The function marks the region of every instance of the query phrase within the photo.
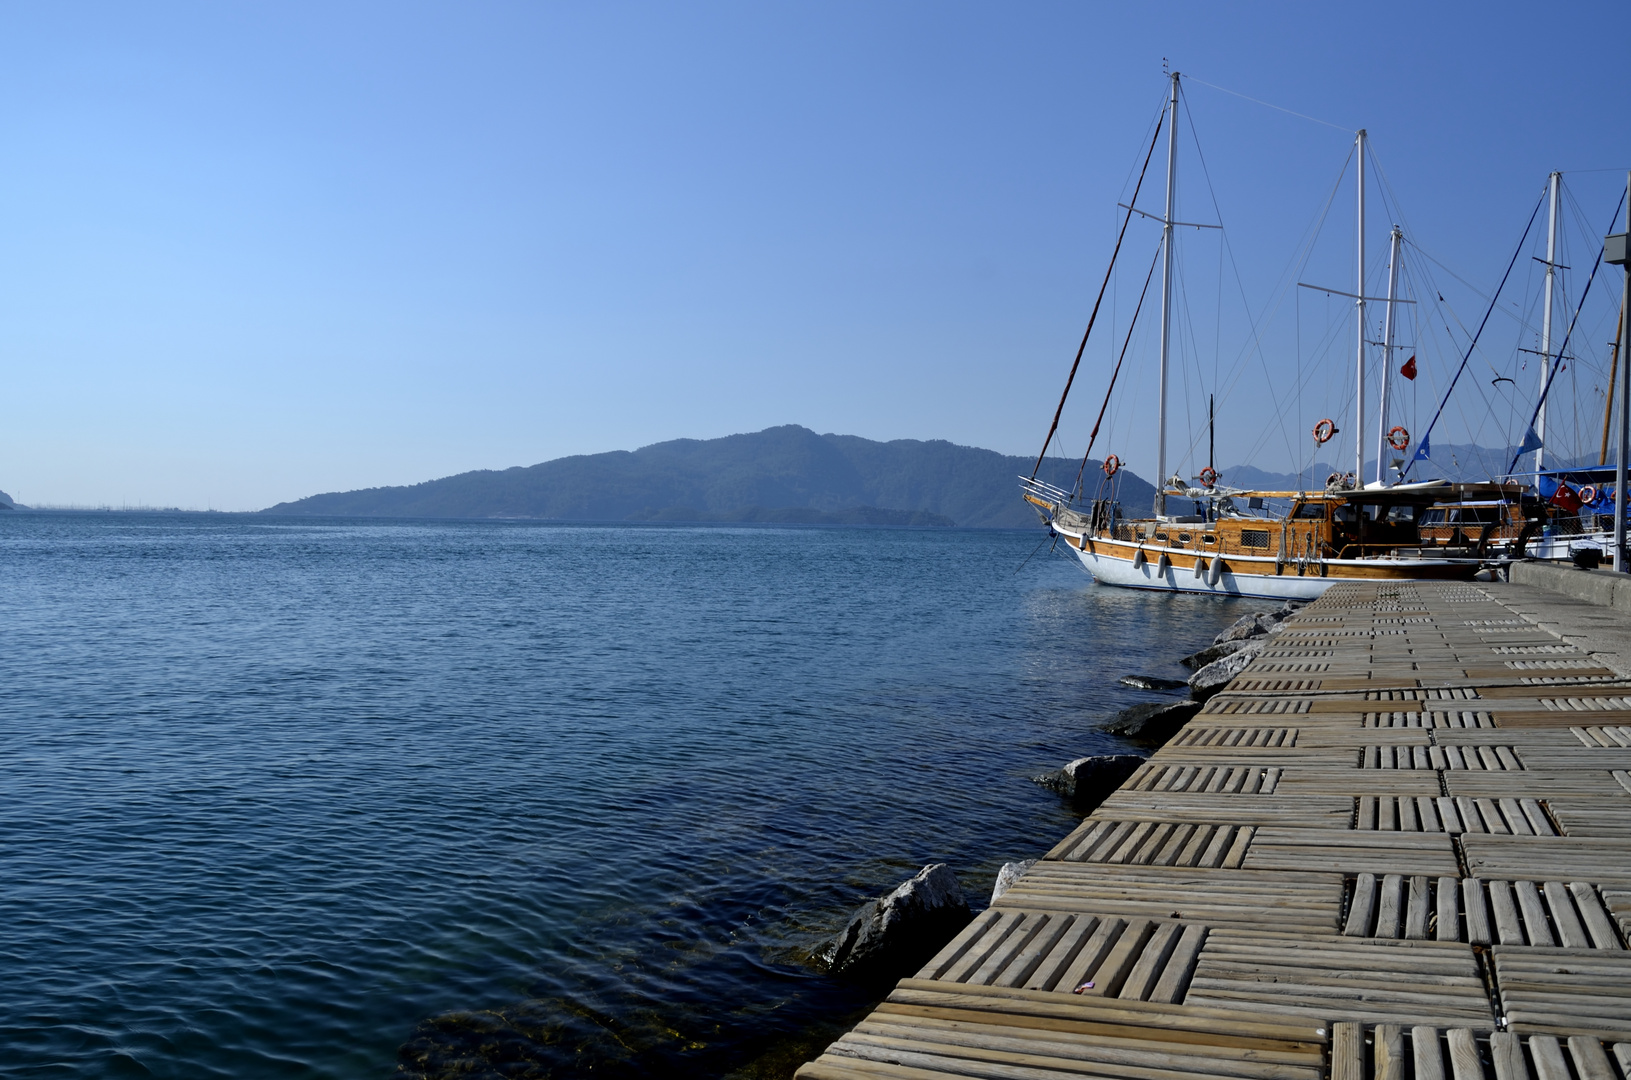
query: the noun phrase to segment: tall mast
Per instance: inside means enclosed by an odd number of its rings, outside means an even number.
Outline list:
[[[1362,128],[1356,133],[1357,183],[1357,231],[1356,240],[1357,262],[1356,307],[1356,412],[1355,433],[1356,453],[1355,484],[1363,484],[1363,432],[1365,428],[1365,344],[1366,326],[1365,291],[1365,165],[1366,131]]]
[[[1167,411],[1173,264],[1173,232],[1176,165],[1176,133],[1180,73],[1172,72],[1169,105],[1167,180],[1162,246],[1163,275],[1160,332],[1159,371],[1158,453],[1154,512],[1159,517],[1166,514],[1167,448]]]
[[[1631,362],[1619,382],[1619,415],[1616,468],[1614,512],[1615,521],[1613,570],[1624,573],[1631,568],[1627,566],[1626,536],[1626,507],[1631,495],[1628,491],[1628,467],[1631,463]],[[1625,272],[1622,294],[1620,335],[1621,351],[1631,357],[1631,265],[1621,267]],[[1627,172],[1627,235],[1631,238],[1631,171]]]
[[[1390,236],[1389,275],[1384,327],[1383,355],[1376,449],[1375,482],[1380,485],[1385,481],[1384,461],[1386,452],[1390,448],[1386,440],[1388,427],[1388,395],[1392,369],[1395,329],[1395,308],[1394,301],[1396,294],[1402,233],[1398,226],[1394,224]]]
[[[1545,280],[1545,290],[1541,349],[1540,384],[1543,395],[1546,390],[1550,364],[1554,296],[1557,222],[1559,206],[1561,173],[1553,171],[1549,178],[1549,209]],[[1543,396],[1536,419],[1535,432],[1542,444],[1535,452],[1535,468],[1537,476],[1543,467],[1546,420],[1546,403]]]

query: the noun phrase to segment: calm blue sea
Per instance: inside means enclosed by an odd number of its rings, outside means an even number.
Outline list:
[[[0,517],[0,1066],[5,1076],[231,1078],[435,1076],[780,1076],[815,1052],[871,999],[808,969],[798,957],[855,905],[932,861],[948,861],[982,905],[1001,862],[1040,854],[1072,825],[1071,815],[1027,776],[1114,744],[1093,722],[1147,695],[1114,684],[1121,673],[1183,674],[1171,663],[1248,609],[1235,602],[1099,589],[1062,554],[1036,553],[1038,532],[331,521],[206,515],[13,513]]]

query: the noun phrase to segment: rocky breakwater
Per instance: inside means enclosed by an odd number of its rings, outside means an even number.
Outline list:
[[[1198,703],[1203,703],[1244,670],[1267,644],[1272,636],[1284,628],[1287,619],[1302,606],[1301,602],[1291,601],[1275,611],[1255,613],[1242,617],[1215,638],[1213,645],[1178,661],[1195,672],[1188,680],[1191,698]]]
[[[1245,615],[1216,636],[1212,644],[1178,661],[1194,673],[1184,682],[1147,675],[1129,675],[1117,680],[1124,685],[1156,692],[1188,689],[1188,700],[1168,699],[1139,704],[1119,711],[1100,727],[1106,733],[1120,735],[1141,746],[1156,748],[1171,739],[1197,713],[1207,700],[1243,671],[1302,604],[1294,600],[1275,610]],[[1067,797],[1077,811],[1090,812],[1134,772],[1144,758],[1137,754],[1115,754],[1081,757],[1054,771],[1033,777],[1034,781]]]

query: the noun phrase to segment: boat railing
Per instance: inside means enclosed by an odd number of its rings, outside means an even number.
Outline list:
[[[1021,487],[1025,492],[1050,503],[1063,507],[1071,503],[1074,498],[1071,493],[1063,489],[1033,477],[1020,476]]]

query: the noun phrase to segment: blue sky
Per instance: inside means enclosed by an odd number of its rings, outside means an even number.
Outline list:
[[[310,494],[791,423],[874,438],[937,438],[1034,454],[1086,318],[1163,89],[1162,58],[1193,77],[1339,125],[1326,127],[1190,82],[1180,163],[1181,217],[1224,223],[1227,237],[1185,235],[1185,447],[1205,391],[1220,392],[1219,461],[1294,466],[1314,418],[1346,409],[1352,318],[1321,295],[1283,287],[1287,276],[1352,288],[1352,168],[1305,263],[1295,256],[1338,178],[1356,126],[1366,126],[1411,235],[1458,318],[1475,324],[1551,169],[1561,169],[1584,218],[1606,222],[1631,160],[1629,92],[1608,44],[1631,37],[1631,6],[1589,2],[1543,13],[1530,5],[1313,5],[905,4],[17,4],[0,9],[0,487],[25,502],[251,508]],[[1061,435],[1078,454],[1154,244],[1155,229],[1137,223]],[[1101,445],[1152,475],[1150,336],[1141,333]],[[1570,412],[1586,442],[1592,363],[1603,363],[1620,279],[1601,279]],[[1435,433],[1501,440],[1509,415],[1485,402]],[[1520,363],[1525,323],[1510,319],[1488,363]],[[1376,210],[1369,241],[1377,288],[1390,211]],[[1438,380],[1454,349],[1420,330]],[[1573,262],[1588,263],[1589,226],[1576,228]],[[1514,282],[1534,293],[1529,252]],[[1419,426],[1423,400],[1398,405]]]

